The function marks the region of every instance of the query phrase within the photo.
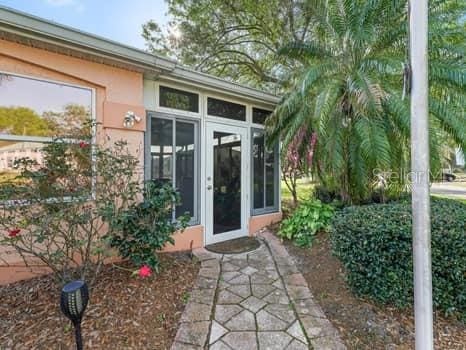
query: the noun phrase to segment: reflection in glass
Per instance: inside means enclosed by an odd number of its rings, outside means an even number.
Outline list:
[[[215,234],[241,229],[241,136],[236,134],[218,132],[214,132],[213,166],[214,176],[213,210],[214,234]]]
[[[157,180],[163,183],[167,183],[172,181],[173,157],[173,121],[171,120],[153,118],[151,125],[151,154],[152,162],[151,177],[153,180]]]
[[[4,189],[11,185],[15,186],[20,184],[25,178],[19,178],[18,161],[27,159],[35,164],[30,170],[39,170],[42,166],[50,169],[50,165],[45,162],[46,157],[44,148],[47,144],[42,142],[52,142],[52,138],[57,137],[79,140],[89,142],[91,135],[90,121],[92,114],[92,90],[30,78],[8,74],[0,73],[0,187]],[[86,192],[90,190],[90,179],[82,180],[71,173],[74,179],[66,178],[49,178],[53,186],[59,183],[64,187],[69,183],[73,182],[73,189],[74,193]],[[85,171],[91,173],[90,154],[89,158],[81,163],[78,159],[71,160],[78,166],[83,166]],[[50,146],[46,149],[50,152]]]
[[[253,195],[254,209],[263,208],[264,206],[264,134],[261,132],[253,132]]]
[[[37,164],[37,168],[44,165],[43,154],[41,150],[46,144],[35,142],[0,141],[0,185],[8,183],[14,183],[18,180],[15,178],[19,175],[19,171],[15,165],[15,162],[24,158],[28,158]]]
[[[176,121],[176,187],[180,194],[181,198],[181,205],[176,208],[177,215],[181,215],[187,212],[189,212],[192,218],[194,215],[194,204],[195,200],[194,195],[194,186],[195,180],[194,176],[195,172],[195,131],[194,124]]]
[[[246,121],[246,106],[239,104],[234,103],[209,97],[207,102],[208,106],[207,107],[207,114],[213,116],[221,117],[241,121]]]
[[[92,90],[67,85],[48,82],[29,78],[3,74],[0,83],[0,135],[34,136],[53,137],[51,136],[81,135],[85,132],[89,134],[90,130],[83,130],[84,125],[88,126],[87,121],[91,118],[92,102]]]
[[[160,106],[163,107],[171,108],[193,112],[198,113],[199,111],[199,95],[194,93],[189,92],[171,88],[163,86],[160,86]]]

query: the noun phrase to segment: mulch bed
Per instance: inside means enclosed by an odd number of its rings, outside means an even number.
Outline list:
[[[161,272],[145,279],[133,276],[128,272],[109,265],[105,267],[91,293],[90,301],[83,320],[83,333],[84,347],[88,349],[169,349],[176,333],[177,325],[197,276],[199,265],[195,263],[185,254],[162,254],[162,267]],[[56,286],[50,276],[44,276],[0,287],[0,349],[75,349],[74,340],[74,332],[69,322],[61,313],[58,302],[60,288]],[[131,268],[127,263],[120,263],[120,267]]]
[[[307,281],[312,292],[329,319],[339,330],[346,344],[349,349],[414,349],[414,319],[412,310],[403,310],[377,305],[367,300],[355,297],[345,281],[344,269],[339,260],[331,255],[330,244],[327,234],[320,234],[313,246],[309,249],[298,248],[289,241],[283,242]],[[466,325],[454,319],[447,319],[439,315],[435,315],[435,348],[449,350],[466,348]]]

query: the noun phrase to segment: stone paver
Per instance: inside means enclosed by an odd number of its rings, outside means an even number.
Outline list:
[[[259,331],[278,331],[285,330],[288,326],[287,322],[283,321],[269,313],[263,310],[262,310],[258,312],[256,316],[258,328]]]
[[[228,290],[223,290],[218,293],[217,303],[220,304],[235,304],[240,303],[243,299],[243,298],[233,293]]]
[[[204,249],[197,249],[192,252],[201,262],[201,269],[189,302],[184,311],[172,350],[195,349],[228,350],[265,350],[338,349],[346,349],[341,340],[337,331],[328,320],[314,299],[305,280],[296,267],[284,247],[277,238],[268,231],[264,231],[259,234],[261,245],[256,251],[233,255],[221,255],[209,252]]]
[[[288,344],[290,344],[293,338],[287,334],[283,332],[259,332],[258,335],[259,349],[278,350],[282,350],[286,348]]]
[[[251,289],[250,285],[235,285],[227,287],[227,290],[243,298],[249,298],[247,297],[251,296]]]
[[[254,314],[247,310],[243,310],[238,314],[232,317],[225,325],[226,328],[232,331],[255,331],[256,329]]]
[[[234,316],[240,313],[243,309],[243,308],[238,305],[217,305],[215,309],[215,312],[214,319],[223,324],[227,322],[229,320]]]
[[[287,331],[287,333],[294,337],[295,338],[306,344],[308,344],[308,342],[305,335],[304,334],[301,326],[299,323],[299,321],[295,321],[292,326],[289,327]]]
[[[255,332],[252,331],[248,332],[230,332],[225,335],[222,339],[224,343],[231,347],[231,349],[236,350],[243,350],[247,349],[250,350],[254,350],[258,349],[257,344],[257,337]]]
[[[255,313],[265,306],[267,303],[260,299],[254,296],[251,296],[241,302],[240,305],[249,310]]]
[[[226,333],[228,332],[228,330],[224,328],[224,327],[214,320],[211,325],[211,329],[210,333],[209,344],[213,344],[214,343],[221,337]]]

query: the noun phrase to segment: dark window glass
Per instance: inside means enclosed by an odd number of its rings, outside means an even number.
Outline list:
[[[194,190],[195,180],[194,176],[195,172],[195,129],[194,124],[176,121],[176,187],[180,194],[181,198],[181,205],[176,208],[177,215],[181,215],[187,212],[193,217],[194,215],[194,204],[195,200],[194,195],[195,191]]]
[[[264,206],[264,146],[264,134],[261,132],[253,132],[253,150],[252,148],[253,156],[253,197],[254,201],[253,205],[254,209],[263,208]]]
[[[276,201],[278,188],[278,153],[278,147],[275,147],[271,150],[267,150],[265,144],[265,137],[263,131],[253,131],[252,149],[253,165],[253,208],[258,214],[262,210],[268,210],[271,208],[276,208],[277,205]]]
[[[260,124],[265,124],[266,119],[272,112],[270,111],[257,108],[253,108],[252,111],[252,115],[253,123]]]
[[[160,106],[170,108],[188,111],[198,113],[199,111],[199,96],[198,94],[180,90],[163,86],[160,86]]]
[[[207,114],[213,116],[221,117],[241,121],[246,121],[246,106],[226,101],[213,98],[208,98],[207,105],[208,103],[207,110]]]
[[[175,217],[188,213],[195,218],[195,205],[197,189],[195,186],[195,166],[197,150],[195,131],[195,125],[192,123],[169,119],[155,118],[151,118],[151,179],[164,184],[169,183],[174,185],[180,194],[181,204],[175,208],[176,213],[172,213]]]
[[[151,125],[151,156],[152,160],[151,177],[153,180],[157,180],[164,183],[172,182],[173,164],[173,120],[153,118]]]
[[[266,200],[265,207],[271,207],[275,205],[275,166],[275,153],[272,149],[272,151],[266,151],[265,164],[265,172],[266,196]]]
[[[213,220],[214,224],[214,234],[219,234],[225,232],[241,229],[241,136],[236,134],[218,132],[214,132],[214,148],[213,152],[214,166],[214,216]]]

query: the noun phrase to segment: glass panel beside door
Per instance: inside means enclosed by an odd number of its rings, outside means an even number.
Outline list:
[[[150,173],[149,178],[156,183],[161,184],[171,184],[180,194],[181,203],[175,209],[173,213],[173,219],[181,215],[186,214],[190,215],[191,219],[191,225],[197,223],[198,217],[198,186],[197,182],[198,178],[197,172],[199,159],[198,154],[199,147],[198,142],[196,122],[188,120],[166,117],[155,117],[149,114],[150,119],[150,138],[149,142],[150,150]]]

